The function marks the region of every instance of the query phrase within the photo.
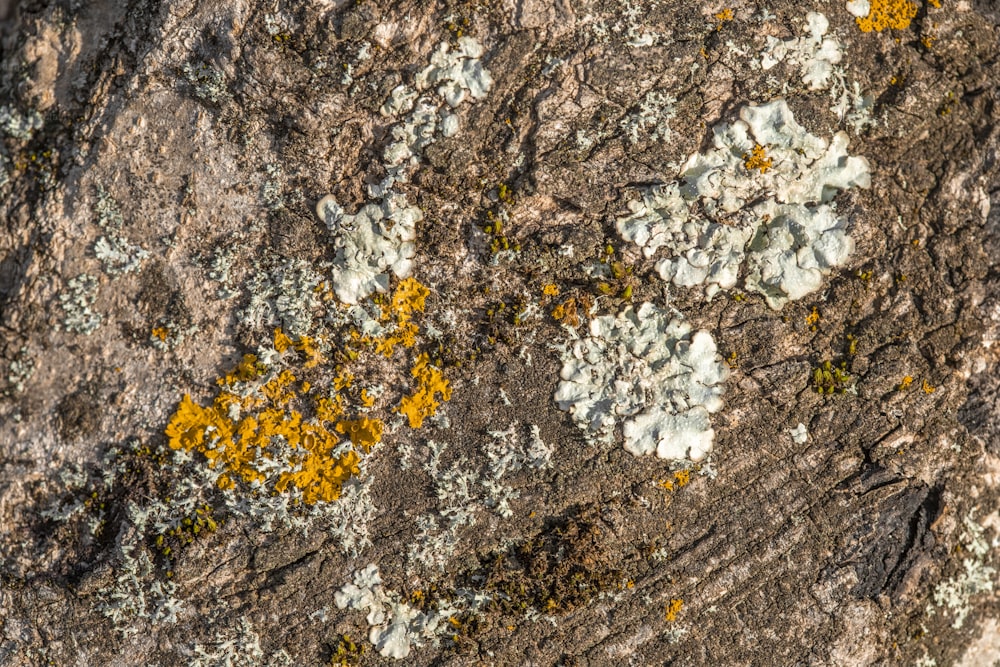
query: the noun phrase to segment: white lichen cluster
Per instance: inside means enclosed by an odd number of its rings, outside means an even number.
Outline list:
[[[97,297],[98,280],[89,274],[81,274],[67,281],[66,289],[59,294],[58,298],[63,314],[61,324],[63,329],[70,332],[88,335],[94,332],[100,325],[102,321],[102,316],[92,310]]]
[[[404,195],[393,193],[375,202],[364,205],[355,214],[349,214],[329,195],[316,205],[320,216],[335,235],[336,254],[331,272],[334,291],[340,301],[350,304],[356,304],[374,292],[384,292],[388,289],[391,277],[406,278],[412,274],[412,261],[415,254],[416,224],[423,218],[420,209],[409,205]]]
[[[767,45],[761,56],[761,65],[765,72],[783,61],[795,66],[799,69],[802,81],[811,90],[825,90],[830,86],[835,66],[843,59],[842,46],[834,36],[827,36],[829,22],[825,15],[815,12],[808,12],[806,19],[805,34],[784,41],[772,36],[767,36]]]
[[[235,631],[229,633],[217,632],[214,641],[209,647],[197,643],[193,649],[193,656],[189,663],[189,667],[291,667],[294,663],[286,651],[280,650],[267,656],[260,645],[260,636],[246,617],[241,617]]]
[[[43,125],[43,119],[37,111],[33,110],[23,114],[14,107],[5,105],[0,107],[0,134],[22,141],[28,141]]]
[[[402,279],[411,276],[415,251],[416,225],[423,217],[419,208],[410,204],[397,185],[408,181],[411,172],[418,164],[425,149],[441,137],[452,137],[459,131],[459,117],[453,110],[466,99],[481,100],[492,86],[492,78],[480,61],[483,49],[474,39],[462,37],[456,50],[444,42],[433,55],[430,65],[416,75],[413,88],[405,84],[393,89],[381,112],[388,117],[406,113],[406,117],[390,128],[391,141],[383,152],[385,178],[368,188],[370,200],[353,213],[346,211],[330,194],[317,203],[317,213],[333,235],[336,254],[332,271],[333,290],[343,303],[356,304],[376,291],[385,292],[392,275]]]
[[[140,631],[135,621],[142,619],[154,623],[176,623],[184,605],[176,596],[177,588],[175,582],[160,578],[148,550],[144,546],[121,541],[118,547],[118,555],[113,583],[97,591],[97,609],[110,619],[124,637]]]
[[[434,609],[424,612],[410,606],[397,592],[387,589],[383,585],[378,567],[373,563],[355,572],[352,583],[345,584],[335,595],[337,608],[358,610],[366,613],[366,622],[370,626],[369,640],[382,656],[397,659],[403,659],[409,656],[412,646],[420,647],[428,643],[437,645],[442,637],[452,634],[453,630],[447,621],[451,617],[459,613],[474,611],[489,600],[485,596],[459,591],[461,597],[453,601],[438,600]]]
[[[539,471],[551,468],[553,449],[541,439],[539,426],[531,424],[529,437],[524,437],[516,423],[512,423],[506,431],[489,431],[489,438],[484,447],[488,462],[486,474],[483,475],[480,483],[485,492],[485,504],[502,517],[509,518],[514,514],[509,502],[519,497],[519,492],[503,480],[506,476],[524,469]]]
[[[876,123],[872,115],[875,97],[862,93],[860,85],[857,81],[848,82],[846,68],[840,64],[843,59],[843,46],[833,35],[828,35],[829,22],[825,15],[815,12],[808,12],[803,35],[783,40],[768,35],[766,45],[760,56],[760,67],[767,72],[783,61],[798,69],[802,83],[811,91],[829,90],[832,103],[830,111],[857,134]],[[787,93],[790,87],[786,82],[781,89]],[[867,16],[867,0],[864,0],[865,10]],[[772,78],[771,83],[776,85],[777,81]]]
[[[967,556],[962,560],[963,571],[958,575],[940,583],[935,587],[933,594],[933,605],[929,604],[927,608],[928,615],[935,614],[935,606],[949,609],[953,616],[952,628],[959,630],[972,610],[972,597],[993,591],[996,572],[994,567],[986,565],[986,557],[990,551],[990,546],[985,537],[985,529],[974,519],[974,515],[971,511],[963,520],[963,531],[960,537]]]
[[[676,115],[676,97],[656,89],[646,94],[639,104],[638,109],[624,118],[619,125],[629,143],[636,144],[645,139],[652,141],[669,141],[673,135],[668,122]]]
[[[482,446],[484,459],[472,461],[462,455],[445,466],[442,460],[447,444],[432,440],[426,442],[427,456],[422,467],[434,484],[438,505],[434,511],[418,516],[415,520],[418,532],[408,551],[408,561],[414,566],[443,570],[457,550],[462,529],[476,524],[478,515],[488,510],[503,518],[509,518],[515,514],[511,504],[520,494],[509,482],[511,475],[523,471],[535,475],[552,467],[553,447],[542,440],[538,426],[513,422],[505,431],[491,431]],[[401,467],[411,468],[412,451],[401,459]]]
[[[773,309],[780,309],[784,304],[819,289],[824,277],[835,267],[843,264],[853,249],[853,241],[846,231],[847,223],[836,215],[832,200],[837,191],[871,184],[867,160],[847,154],[848,136],[840,131],[829,141],[809,133],[797,123],[784,99],[765,104],[744,106],[736,123],[721,123],[713,129],[713,147],[705,153],[695,153],[684,163],[676,180],[645,192],[641,200],[630,203],[631,214],[616,220],[617,229],[623,238],[640,246],[646,257],[652,257],[661,249],[666,251],[655,266],[661,278],[680,287],[699,287],[710,300],[718,291],[736,287],[741,271],[745,270],[745,288],[762,294]]]
[[[35,370],[35,363],[26,346],[22,346],[13,360],[9,363],[8,370],[7,380],[13,392],[18,393],[23,392],[26,384],[34,374]]]
[[[103,269],[108,275],[115,277],[138,270],[149,253],[144,249],[128,242],[123,233],[124,219],[116,202],[102,186],[97,187],[97,201],[95,207],[96,223],[103,233],[97,240],[94,246],[95,255],[101,261]]]
[[[712,336],[706,331],[694,331],[683,319],[647,302],[636,308],[629,306],[617,316],[607,315],[592,319],[588,336],[573,341],[562,349],[563,364],[555,399],[559,407],[570,412],[579,426],[587,431],[589,437],[610,442],[617,426],[621,426],[626,450],[637,456],[655,452],[660,458],[701,460],[712,450],[714,435],[709,416],[722,407],[723,385],[728,376],[728,368],[719,356]]]
[[[284,260],[269,270],[265,269],[256,271],[247,283],[249,298],[246,307],[239,312],[240,322],[258,329],[270,326],[280,326],[290,335],[301,336],[311,329],[320,300],[317,288],[323,280],[322,276],[309,261],[298,258]],[[220,276],[226,277],[226,272]]]

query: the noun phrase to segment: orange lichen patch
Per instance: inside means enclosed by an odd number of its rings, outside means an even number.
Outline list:
[[[451,390],[449,383],[444,377],[440,369],[431,365],[427,353],[422,353],[418,358],[411,372],[412,376],[417,379],[417,388],[413,394],[402,398],[396,412],[407,417],[411,428],[421,428],[424,419],[434,415],[441,402],[435,397],[440,394],[442,402],[450,400]]]
[[[268,407],[255,415],[244,416],[236,425],[226,414],[226,407],[239,398],[223,391],[210,408],[201,407],[185,395],[166,428],[169,445],[174,449],[196,450],[204,455],[212,468],[224,469],[217,482],[222,489],[233,488],[236,478],[251,483],[266,483],[266,477],[257,467],[261,457],[270,458],[266,451],[274,438],[280,438],[295,450],[287,462],[293,470],[281,474],[273,486],[276,492],[285,492],[291,484],[301,490],[303,502],[310,504],[320,501],[331,502],[339,497],[343,483],[353,475],[357,475],[360,458],[353,449],[335,457],[333,453],[340,443],[338,436],[319,423],[305,421],[299,412]],[[338,423],[337,430],[349,434],[352,444],[367,452],[381,439],[382,423],[376,420],[363,419]]]
[[[690,480],[690,470],[679,470],[674,472],[674,477],[676,481],[679,488],[686,486]]]
[[[391,299],[391,309],[400,321],[408,321],[415,312],[423,312],[426,298],[430,295],[429,289],[411,277],[401,281],[397,287]]]
[[[246,354],[236,368],[217,380],[219,386],[233,387],[237,382],[246,382],[256,378],[263,374],[265,367],[259,363],[256,355],[250,354]]]
[[[926,35],[921,38],[921,44],[927,49],[931,49],[933,45],[937,38],[931,35],[930,35]],[[913,245],[918,245],[920,240],[915,240]]]
[[[580,325],[580,320],[577,314],[577,303],[575,298],[571,297],[554,308],[550,314],[557,321],[575,328]]]
[[[325,396],[317,399],[315,405],[315,413],[318,420],[325,422],[335,422],[342,416],[345,411],[343,397],[338,395],[331,399]]]
[[[154,327],[152,330],[152,336],[158,339],[164,343],[169,335],[169,331],[164,327]]]
[[[869,15],[863,18],[856,18],[856,22],[862,32],[880,32],[886,29],[892,29],[903,30],[909,27],[911,20],[916,17],[918,9],[917,4],[909,0],[871,0]]]
[[[940,0],[928,0],[928,2],[932,7],[937,8],[941,8],[941,4]]]
[[[389,321],[395,319],[395,328],[382,337],[362,336],[352,331],[352,339],[373,347],[377,353],[390,358],[398,345],[409,349],[415,345],[418,328],[411,320],[415,313],[424,311],[426,298],[430,295],[430,290],[413,278],[407,278],[400,282],[388,303],[382,302],[381,321]]]
[[[725,8],[713,16],[719,22],[716,26],[716,30],[721,30],[724,23],[728,22],[733,20],[734,16],[733,10],[729,8]]]
[[[912,376],[906,375],[902,380],[898,386],[898,391],[904,391],[910,387],[912,383],[914,378]]]
[[[762,175],[767,172],[773,165],[773,160],[767,156],[764,146],[756,144],[750,153],[747,153],[742,156],[745,168],[750,171],[758,169]]]
[[[274,331],[274,348],[277,352],[282,353],[292,346],[292,339],[282,332],[280,328],[276,328]]]
[[[352,443],[356,447],[360,447],[366,453],[370,452],[371,448],[381,441],[383,430],[383,425],[381,421],[376,419],[362,418],[355,420],[347,420],[339,422],[335,429],[339,432],[348,435]]]
[[[554,297],[559,295],[560,291],[557,285],[550,283],[543,286],[542,293],[546,296],[550,296]]]
[[[665,620],[668,622],[673,622],[676,620],[679,613],[683,607],[684,601],[681,599],[672,599],[666,606]]]
[[[231,422],[214,408],[205,408],[193,402],[189,395],[185,394],[165,430],[169,446],[173,449],[191,449],[202,445],[208,440],[221,439],[231,437],[233,430]]]
[[[363,342],[374,345],[376,352],[387,357],[391,357],[397,345],[401,345],[406,348],[412,348],[416,342],[417,326],[411,322],[406,321],[398,324],[397,328],[392,334],[379,338],[364,337]]]
[[[348,371],[341,369],[337,376],[333,379],[333,386],[336,391],[340,391],[346,388],[350,388],[355,377]]]
[[[324,360],[322,355],[315,340],[308,336],[302,336],[293,344],[295,349],[302,354],[305,358],[304,368],[312,368],[320,364]]]
[[[362,389],[360,395],[360,399],[363,407],[368,408],[372,407],[374,405],[375,397],[370,395],[366,389]]]
[[[291,401],[295,396],[294,390],[291,387],[296,380],[295,376],[291,371],[286,369],[277,376],[262,386],[261,391],[270,401],[278,405],[284,405]]]
[[[922,389],[925,394],[930,394],[936,391],[936,387],[932,386],[925,378],[922,383]]]
[[[350,450],[337,458],[329,454],[314,454],[303,459],[300,470],[293,473],[284,473],[275,485],[275,490],[280,493],[284,492],[290,484],[301,489],[305,504],[314,504],[319,501],[332,502],[340,497],[344,483],[352,477],[358,475],[360,458],[356,452]]]

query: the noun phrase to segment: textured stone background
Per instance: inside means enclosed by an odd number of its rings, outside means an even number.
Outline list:
[[[1000,447],[997,339],[1000,320],[1000,109],[1000,9],[994,1],[924,4],[907,30],[862,34],[842,3],[523,0],[516,2],[176,2],[0,2],[1,6],[0,106],[40,114],[41,125],[22,138],[4,134],[0,215],[0,664],[179,665],[231,649],[236,664],[329,663],[346,634],[366,645],[363,613],[336,609],[334,595],[358,569],[375,562],[392,590],[444,597],[463,585],[522,596],[457,620],[451,637],[413,651],[405,664],[648,665],[990,665],[1000,658],[1000,604],[991,591],[977,593],[963,625],[932,601],[935,588],[965,571],[970,511],[989,541],[1000,537]],[[292,258],[320,267],[329,257],[329,234],[312,209],[329,192],[351,208],[365,201],[364,183],[377,181],[389,121],[377,112],[392,88],[426,65],[433,49],[463,33],[482,42],[495,85],[484,100],[461,106],[462,133],[431,146],[405,190],[425,214],[418,228],[417,277],[432,289],[424,322],[445,330],[443,341],[420,343],[441,359],[454,390],[446,422],[386,436],[365,469],[375,512],[367,526],[372,542],[352,554],[327,531],[274,528],[237,516],[165,559],[156,553],[155,535],[130,533],[128,511],[170,493],[182,472],[166,463],[164,428],[183,393],[208,401],[217,378],[268,338],[276,322],[242,317],[256,284]],[[840,129],[827,92],[806,91],[793,67],[762,72],[752,64],[768,36],[798,36],[808,10],[822,11],[844,49],[847,76],[875,99],[875,126],[851,135],[851,151],[872,163],[873,187],[837,197],[858,249],[818,292],[775,313],[754,295],[703,301],[667,288],[613,227],[639,186],[673,179],[677,163],[706,146],[714,123],[733,119],[741,105],[786,96],[801,124],[822,137]],[[582,267],[601,258],[608,244],[635,272],[633,300],[669,300],[694,326],[710,330],[732,369],[710,466],[694,469],[689,484],[669,491],[656,484],[675,472],[666,462],[585,444],[573,421],[552,402],[560,361],[548,344],[566,339],[541,286],[597,298],[601,314],[621,310],[621,295],[606,297]],[[511,424],[536,426],[555,451],[552,470],[517,477],[513,517],[480,509],[442,569],[416,567],[406,554],[420,539],[415,518],[439,510],[433,479],[418,466],[400,469],[405,450],[426,458],[428,437],[449,444],[445,461],[482,461],[482,442]],[[121,572],[123,547],[150,552],[155,568],[142,587],[171,573],[183,605],[175,624],[137,618],[113,625],[96,599]],[[99,186],[118,204],[127,241],[149,252],[137,272],[110,277],[94,256]],[[678,98],[669,141],[631,140],[620,127],[652,89]],[[81,272],[96,276],[99,327],[89,336],[66,331],[59,296]],[[846,362],[858,394],[818,395],[811,386],[812,370],[825,360]],[[394,400],[407,390],[408,366],[398,358],[364,369]],[[504,234],[519,252],[492,253],[488,211],[510,216]],[[215,252],[232,253],[230,299],[210,275]],[[151,329],[165,324],[189,334],[165,350],[153,344]],[[84,508],[65,522],[44,511],[76,503]],[[528,303],[541,315],[516,325],[510,316]],[[359,664],[395,664],[368,647]],[[787,431],[806,423],[809,441],[796,445]],[[644,33],[656,33],[653,46],[629,46]],[[1000,555],[991,547],[978,561],[994,567]],[[664,614],[672,599],[684,602],[673,621]]]

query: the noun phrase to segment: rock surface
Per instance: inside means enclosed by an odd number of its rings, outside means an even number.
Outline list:
[[[985,665],[995,661],[1000,602],[995,595],[1000,538],[1000,156],[1000,10],[993,1],[868,2],[899,26],[865,33],[856,2],[687,3],[657,0],[193,2],[25,0],[0,7],[0,665],[473,665]],[[654,257],[620,235],[618,224],[652,188],[679,180],[690,157],[713,148],[713,128],[738,121],[742,108],[782,99],[805,131],[828,142],[840,131],[871,169],[870,185],[827,194],[854,247],[843,264],[823,271],[818,288],[775,309],[748,287],[746,269],[714,296],[662,280]],[[711,413],[711,455],[696,461],[631,455],[622,447],[622,413],[610,438],[593,437],[554,401],[566,347],[590,332],[590,321],[647,302],[709,334],[728,368],[722,408]],[[766,143],[753,145],[727,168],[742,179],[763,178],[779,157]],[[717,225],[779,225],[742,207],[712,216]],[[319,219],[321,199],[347,213]]]

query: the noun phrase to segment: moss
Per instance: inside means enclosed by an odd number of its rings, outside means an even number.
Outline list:
[[[336,648],[333,651],[329,663],[330,667],[353,667],[360,665],[366,649],[364,645],[360,645],[354,642],[347,634],[341,636]]]
[[[521,616],[530,608],[550,614],[563,614],[586,605],[605,591],[619,590],[625,578],[618,567],[619,561],[611,553],[611,535],[604,532],[597,522],[594,514],[586,510],[555,522],[538,535],[508,552],[492,555],[470,578],[484,583],[480,586],[493,597],[492,608],[496,610]]]
[[[847,390],[852,377],[847,371],[847,366],[845,361],[835,366],[831,361],[827,360],[814,369],[812,375],[813,386],[817,393],[824,394],[843,393]]]

